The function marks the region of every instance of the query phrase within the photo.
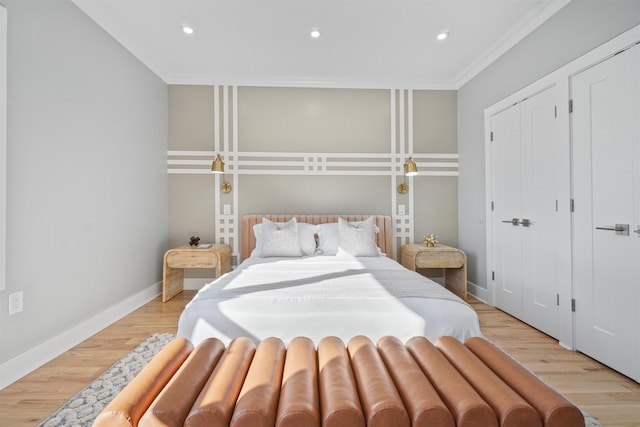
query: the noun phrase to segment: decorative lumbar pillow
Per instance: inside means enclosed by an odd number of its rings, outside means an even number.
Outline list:
[[[376,243],[376,227],[373,221],[373,216],[366,220],[356,223],[351,223],[339,217],[338,226],[338,254],[345,253],[354,256],[362,256],[366,257],[379,256],[379,252]]]
[[[298,234],[297,222],[295,218],[283,224],[273,222],[263,217],[262,226],[262,240],[261,257],[297,257],[302,256],[302,251],[300,245]]]
[[[297,223],[297,228],[300,245],[302,252],[304,256],[313,255],[316,251],[317,242],[316,241],[316,227],[314,224],[306,223]]]
[[[338,250],[338,223],[326,223],[317,225],[318,243],[318,252],[323,255],[336,255]]]

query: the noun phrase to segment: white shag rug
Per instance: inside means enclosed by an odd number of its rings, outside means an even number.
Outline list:
[[[56,427],[60,426],[71,427],[79,427],[90,426],[98,415],[106,406],[142,369],[175,335],[166,333],[164,334],[153,334],[112,366],[95,380],[72,398],[38,426],[41,427]]]

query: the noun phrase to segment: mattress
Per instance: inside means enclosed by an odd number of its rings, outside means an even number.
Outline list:
[[[267,258],[249,257],[237,269],[204,286],[187,305],[179,319],[177,336],[186,338],[196,344],[208,337],[217,337],[227,344],[235,337],[245,336],[257,341],[274,335],[286,343],[298,336],[307,336],[317,344],[324,336],[336,336],[346,342],[354,336],[365,335],[374,341],[389,334],[405,341],[415,336],[423,336],[433,341],[441,336],[448,335],[463,340],[475,336],[481,336],[477,314],[467,303],[434,281],[407,269],[388,257],[311,256],[291,258]]]

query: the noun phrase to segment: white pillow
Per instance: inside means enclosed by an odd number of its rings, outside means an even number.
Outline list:
[[[262,240],[261,257],[297,257],[302,256],[302,251],[300,245],[297,228],[297,222],[295,218],[283,224],[273,222],[263,217],[262,228]]]
[[[315,236],[316,230],[316,226],[308,223],[297,223],[297,229],[301,251],[303,256],[313,255],[316,250],[316,240]],[[262,223],[258,223],[253,226],[253,230],[256,240],[256,244],[250,256],[257,257],[261,257],[262,255],[263,238],[262,233]],[[287,223],[278,222],[277,224],[282,225]],[[266,219],[262,220],[266,222]]]
[[[338,226],[338,253],[345,253],[354,256],[361,256],[366,257],[379,256],[378,249],[376,243],[376,235],[375,226],[372,216],[366,220],[356,223],[351,223],[339,217]]]
[[[333,223],[327,223],[316,225],[316,231],[318,235],[318,253],[325,255],[335,255],[338,253],[339,245],[339,233],[338,222]],[[357,227],[368,221],[373,225],[374,233],[379,233],[379,228],[373,222],[373,217],[369,217],[366,221],[358,221],[349,223]],[[378,255],[382,253],[377,247]],[[374,237],[374,243],[376,240],[374,235]]]
[[[326,223],[324,224],[320,224],[316,226],[318,237],[318,252],[323,255],[336,255],[338,250],[338,223]]]

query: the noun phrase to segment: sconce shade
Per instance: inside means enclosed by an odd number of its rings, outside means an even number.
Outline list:
[[[417,167],[411,157],[410,156],[404,164],[404,172],[406,176],[414,176],[418,174]]]
[[[220,174],[224,173],[224,163],[221,158],[219,153],[218,153],[212,164],[211,171],[213,173],[220,173]]]

